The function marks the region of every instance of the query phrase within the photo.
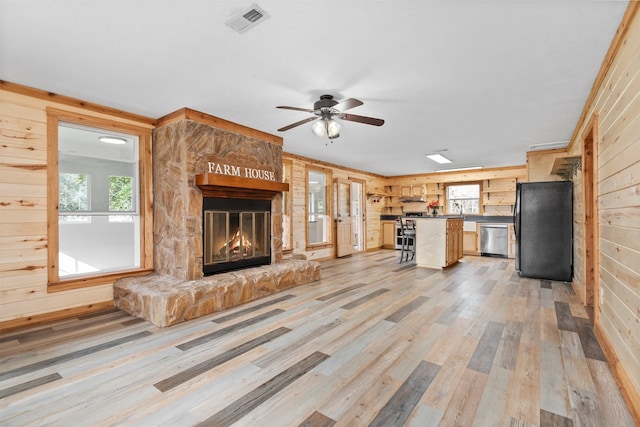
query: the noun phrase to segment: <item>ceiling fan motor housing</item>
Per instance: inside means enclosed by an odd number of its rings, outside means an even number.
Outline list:
[[[320,95],[320,100],[315,102],[314,105],[314,110],[320,110],[323,108],[331,108],[336,105],[338,104],[338,102],[334,100],[332,95],[322,95],[321,97]]]

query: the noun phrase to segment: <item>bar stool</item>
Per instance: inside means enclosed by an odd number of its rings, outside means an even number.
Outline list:
[[[409,261],[411,255],[411,260],[413,260],[415,256],[415,235],[416,237],[415,221],[407,218],[401,217],[401,249],[400,264],[404,261]]]

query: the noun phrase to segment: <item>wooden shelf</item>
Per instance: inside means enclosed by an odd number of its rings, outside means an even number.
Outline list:
[[[559,157],[555,159],[552,167],[551,174],[561,176],[565,179],[570,179],[577,171],[581,169],[581,156],[573,156],[571,157]]]
[[[289,190],[289,184],[280,182],[259,180],[240,177],[208,173],[204,174],[197,174],[195,178],[195,183],[202,191],[204,197],[239,197],[271,200],[275,195]]]
[[[486,206],[497,205],[515,205],[515,192],[483,192],[482,204]]]

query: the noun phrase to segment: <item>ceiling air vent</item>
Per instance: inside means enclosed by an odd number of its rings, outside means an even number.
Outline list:
[[[236,14],[227,21],[226,24],[238,32],[243,33],[266,19],[269,15],[261,8],[254,4],[253,3],[250,7]]]

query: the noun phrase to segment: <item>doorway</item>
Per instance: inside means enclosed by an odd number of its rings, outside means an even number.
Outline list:
[[[591,120],[586,130],[586,135],[582,142],[583,211],[583,257],[584,261],[583,284],[585,293],[584,298],[584,305],[594,308],[594,319],[597,323],[599,307],[599,293],[597,268],[598,264],[598,236],[599,232],[598,209],[597,152],[597,112]]]
[[[357,252],[361,252],[365,250],[364,182],[348,179],[335,179],[336,203],[336,257],[343,257]]]

